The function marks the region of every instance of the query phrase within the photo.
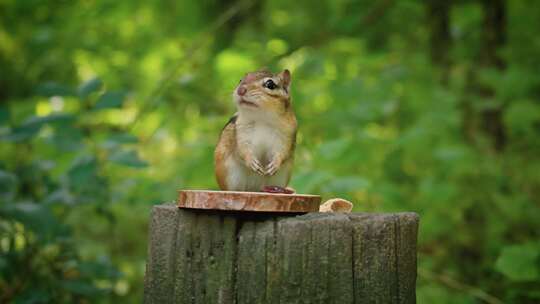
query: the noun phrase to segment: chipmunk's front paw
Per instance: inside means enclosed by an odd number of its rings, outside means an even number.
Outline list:
[[[279,168],[281,164],[279,161],[275,161],[275,160],[269,163],[266,168],[266,175],[274,175],[277,171]]]
[[[250,169],[261,175],[264,175],[265,173],[265,171],[263,167],[260,163],[256,158],[252,158],[249,164]]]

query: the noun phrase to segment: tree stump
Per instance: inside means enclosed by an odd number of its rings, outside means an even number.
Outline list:
[[[145,279],[144,303],[356,303],[415,303],[416,259],[416,243],[418,223],[418,216],[414,213],[376,214],[356,213],[343,214],[333,213],[313,213],[297,216],[274,213],[268,214],[263,213],[180,209],[173,205],[158,205],[153,208],[150,229],[148,260]]]

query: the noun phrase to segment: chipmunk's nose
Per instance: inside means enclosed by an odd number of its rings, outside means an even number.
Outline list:
[[[247,90],[245,86],[240,86],[239,88],[238,86],[237,93],[237,94],[241,96],[246,95],[244,94],[248,91]]]

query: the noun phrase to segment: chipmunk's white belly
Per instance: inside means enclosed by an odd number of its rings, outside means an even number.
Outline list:
[[[250,131],[249,137],[254,149],[254,154],[264,167],[271,161],[271,156],[285,149],[286,139],[282,133],[277,131],[276,127],[269,125],[263,124],[259,124],[254,126]]]
[[[260,191],[266,186],[275,186],[286,187],[291,173],[292,165],[292,160],[285,161],[279,168],[274,175],[262,175],[254,171],[246,165],[244,161],[233,154],[225,161],[227,180],[227,188],[231,190],[242,191]],[[258,122],[249,128],[242,130],[241,134],[236,135],[241,137],[238,144],[250,144],[254,157],[260,162],[261,166],[266,167],[271,161],[273,156],[279,154],[285,154],[289,151],[283,151],[288,148],[285,135],[279,131],[278,127],[271,124]]]
[[[253,171],[245,165],[243,161],[233,156],[230,156],[225,163],[227,170],[227,189],[234,191],[261,191],[266,186],[275,186],[286,187],[291,173],[292,165],[292,161],[289,160],[283,163],[276,173],[271,176],[265,175],[261,175]]]

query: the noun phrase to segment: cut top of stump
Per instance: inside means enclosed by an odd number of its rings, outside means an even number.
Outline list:
[[[242,211],[265,212],[277,212],[298,213],[317,212],[321,201],[321,197],[317,195],[297,194],[281,194],[257,192],[221,191],[199,190],[179,190],[179,194],[177,203],[180,208]]]

